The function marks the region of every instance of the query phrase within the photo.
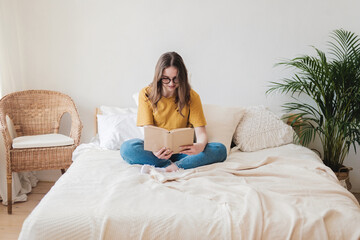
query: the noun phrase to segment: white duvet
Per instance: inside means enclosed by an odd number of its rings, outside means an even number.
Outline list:
[[[19,239],[184,239],[353,239],[360,239],[360,207],[353,195],[340,185],[332,171],[323,165],[315,153],[297,145],[290,144],[285,146],[248,153],[238,151],[231,153],[225,162],[169,174],[163,174],[153,171],[149,174],[140,175],[138,165],[130,166],[121,159],[119,152],[100,149],[89,145],[83,145],[74,162],[24,222]]]

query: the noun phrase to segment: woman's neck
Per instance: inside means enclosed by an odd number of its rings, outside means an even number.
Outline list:
[[[175,94],[175,92],[171,92],[165,91],[163,88],[162,92],[162,96],[168,98],[173,97]]]

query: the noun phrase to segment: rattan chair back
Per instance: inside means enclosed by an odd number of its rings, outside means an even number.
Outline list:
[[[65,112],[71,112],[75,110],[75,105],[69,96],[58,92],[41,90],[31,90],[27,91],[15,92],[4,97],[0,102],[1,115],[8,115],[13,122],[18,137],[19,136],[23,136],[53,133],[58,133],[60,120],[62,116]]]

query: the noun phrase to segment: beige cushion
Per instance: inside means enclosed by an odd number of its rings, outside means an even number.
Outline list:
[[[17,137],[13,139],[13,143],[12,145],[14,149],[17,148],[27,148],[48,147],[53,147],[70,145],[74,144],[74,140],[71,138],[67,136],[60,134],[42,134],[44,135],[39,135],[25,136]]]
[[[244,108],[236,107],[227,107],[205,104],[204,103],[203,108],[205,117],[207,122],[206,129],[208,137],[208,142],[218,142],[224,144],[227,150],[228,155],[229,153],[232,140],[235,130],[244,113]]]
[[[11,139],[17,138],[15,137],[17,136],[13,122],[9,117],[10,116],[6,115],[6,121],[9,132]]]

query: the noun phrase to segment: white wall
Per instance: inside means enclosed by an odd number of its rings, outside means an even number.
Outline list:
[[[279,67],[274,68],[274,64],[285,58],[292,58],[299,54],[312,53],[311,44],[324,50],[330,32],[340,27],[360,34],[359,16],[360,2],[353,0],[307,0],[303,1],[287,0],[257,0],[227,1],[185,0],[181,1],[147,0],[120,1],[116,0],[61,0],[17,0],[19,29],[21,37],[19,44],[22,50],[21,58],[24,80],[23,89],[48,89],[60,91],[70,95],[77,104],[84,126],[82,141],[87,142],[94,134],[94,108],[102,104],[121,106],[136,106],[130,96],[151,81],[157,59],[165,51],[176,51],[182,55],[191,74],[192,87],[201,95],[203,103],[214,103],[224,105],[265,105],[277,113],[281,111],[280,106],[288,97],[275,95],[265,96],[265,92],[270,81],[277,81],[287,75],[287,71]],[[360,191],[360,162],[357,156],[352,152],[344,164],[355,168],[351,176],[354,190]]]

